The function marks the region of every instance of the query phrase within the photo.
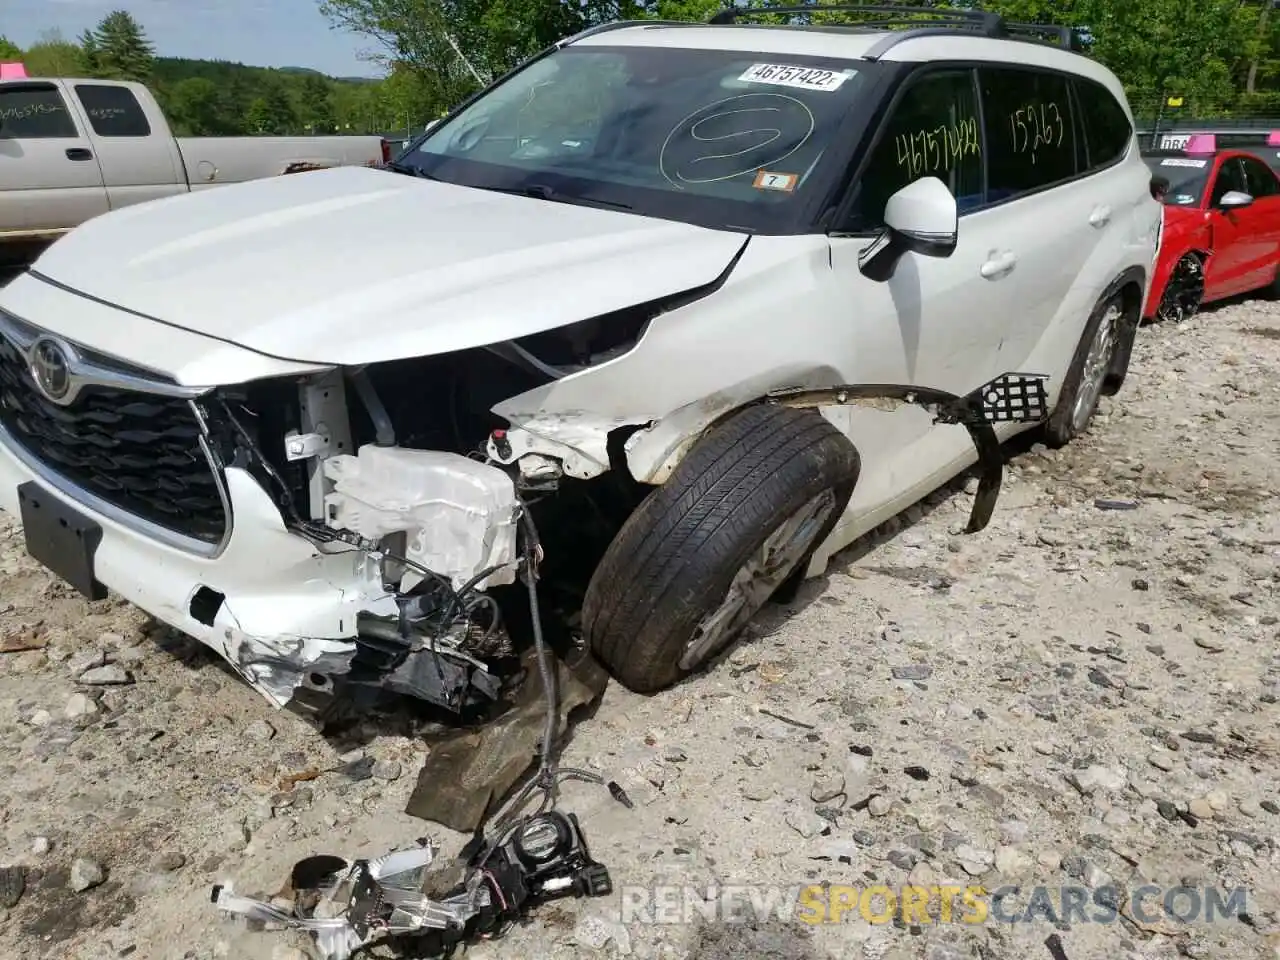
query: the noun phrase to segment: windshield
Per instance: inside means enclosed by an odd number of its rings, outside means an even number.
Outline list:
[[[450,183],[631,210],[655,217],[764,232],[790,232],[828,191],[828,167],[836,174],[847,168],[848,152],[838,148],[864,79],[847,61],[726,51],[594,46],[568,48],[537,60],[445,122],[398,161],[419,174]]]
[[[1144,158],[1154,177],[1162,178],[1169,183],[1169,187],[1163,199],[1166,204],[1180,206],[1196,206],[1200,204],[1206,185],[1211,166],[1210,158],[1148,156]]]

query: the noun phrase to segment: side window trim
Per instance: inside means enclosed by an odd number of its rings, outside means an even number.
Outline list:
[[[979,70],[976,65],[969,68],[970,83],[974,99],[980,147],[979,159],[981,168],[981,201],[975,206],[960,212],[960,217],[989,208],[990,191],[989,142],[988,129],[983,101]]]
[[[1076,138],[1076,172],[1079,177],[1094,172],[1085,110],[1080,94],[1081,78],[1072,77],[1068,84],[1068,97],[1069,109],[1072,114],[1072,123]]]

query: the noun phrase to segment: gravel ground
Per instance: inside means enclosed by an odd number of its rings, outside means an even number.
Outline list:
[[[787,609],[766,611],[743,644],[712,672],[650,699],[610,686],[598,711],[575,728],[564,761],[599,769],[623,783],[636,804],[628,811],[596,785],[568,785],[564,807],[579,812],[594,852],[621,885],[816,884],[1022,886],[1003,914],[1017,914],[1036,888],[1085,887],[1247,887],[1247,916],[1208,923],[1050,922],[871,924],[854,909],[843,924],[819,926],[777,918],[737,924],[711,915],[660,925],[620,916],[620,899],[548,904],[505,938],[472,948],[472,957],[871,958],[875,960],[1055,960],[1045,938],[1056,932],[1066,959],[1280,957],[1278,652],[1280,308],[1253,300],[1206,312],[1188,325],[1143,330],[1128,383],[1085,438],[1060,453],[1033,446],[1013,456],[1004,495],[986,532],[957,536],[971,503],[963,491],[941,491],[838,560]],[[88,606],[23,556],[17,523],[0,515],[0,636],[8,646],[39,648],[0,654],[0,863],[25,867],[25,892],[0,886],[6,954],[26,958],[296,958],[306,942],[221,921],[209,903],[209,884],[230,880],[240,892],[276,891],[294,860],[311,853],[376,854],[429,833],[454,848],[460,840],[401,813],[425,748],[399,731],[369,727],[358,740],[330,743],[290,716],[275,712],[204,651],[115,600]],[[373,777],[354,782],[333,770],[357,750],[378,759]]]

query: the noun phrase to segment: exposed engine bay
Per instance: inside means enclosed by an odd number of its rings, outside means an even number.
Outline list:
[[[366,706],[384,692],[404,695],[468,718],[486,713],[523,672],[507,621],[516,619],[520,636],[530,636],[528,602],[516,584],[518,529],[532,537],[540,560],[549,557],[544,587],[556,616],[547,618],[559,642],[570,643],[566,625],[599,553],[645,490],[620,474],[587,490],[548,459],[529,455],[518,464],[498,464],[485,453],[489,444],[503,442],[505,422],[485,411],[502,399],[553,379],[576,359],[572,349],[544,350],[545,362],[513,342],[496,353],[488,349],[333,373],[314,380],[277,380],[221,389],[200,400],[207,424],[221,424],[221,463],[246,469],[271,494],[291,530],[327,554],[356,550],[370,558],[368,603],[356,614],[354,648],[350,656],[327,656],[298,671],[287,705],[322,720],[338,708]],[[236,665],[251,682],[266,677],[249,653]],[[545,552],[537,539],[545,518],[557,549]],[[570,330],[582,350],[584,332]],[[286,664],[270,665],[283,678]],[[275,699],[285,693],[276,682]]]

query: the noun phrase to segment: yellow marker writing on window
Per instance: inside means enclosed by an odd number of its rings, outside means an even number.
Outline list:
[[[980,143],[976,118],[969,118],[950,124],[945,124],[932,128],[899,134],[895,139],[898,166],[907,172],[912,179],[941,172],[949,172],[966,156],[976,156],[980,154]]]
[[[1049,101],[1036,104],[1030,104],[1013,112],[1009,117],[1010,140],[1012,153],[1028,155],[1033,165],[1036,161],[1037,151],[1060,147],[1065,140],[1065,120],[1056,102]]]

